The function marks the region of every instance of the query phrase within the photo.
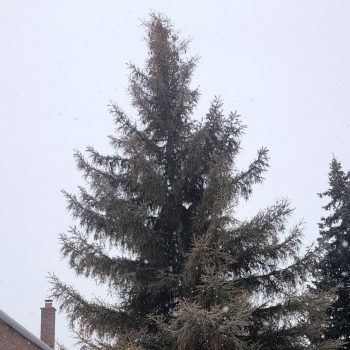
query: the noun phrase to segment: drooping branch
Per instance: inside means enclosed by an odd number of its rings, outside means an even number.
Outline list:
[[[118,333],[123,331],[127,328],[133,328],[137,327],[137,318],[125,312],[119,307],[112,306],[98,300],[88,301],[81,296],[78,292],[71,287],[61,282],[55,275],[51,275],[50,277],[52,288],[52,297],[59,301],[60,305],[60,310],[66,312],[69,318],[70,326],[74,329],[78,329],[79,333],[86,334],[95,334],[100,337],[113,336],[115,337]]]
[[[86,277],[92,277],[101,283],[108,283],[110,288],[127,290],[128,286],[135,280],[136,271],[139,269],[143,269],[147,270],[148,266],[130,258],[110,257],[105,251],[103,246],[89,242],[87,237],[80,232],[75,229],[77,228],[72,228],[69,233],[69,235],[65,234],[60,236],[61,244],[61,249],[62,255],[68,259],[70,267],[79,275],[83,275]]]

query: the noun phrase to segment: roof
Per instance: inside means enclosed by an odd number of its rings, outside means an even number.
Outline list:
[[[52,350],[52,348],[50,347],[45,343],[30,332],[18,323],[4,312],[0,309],[0,321],[2,321],[22,335],[24,337],[43,350]]]

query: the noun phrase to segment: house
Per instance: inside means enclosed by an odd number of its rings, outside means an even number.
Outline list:
[[[55,309],[52,305],[52,300],[45,300],[45,306],[41,308],[41,332],[40,339],[34,335],[14,320],[4,312],[0,310],[0,350],[50,350],[54,349],[55,339]]]

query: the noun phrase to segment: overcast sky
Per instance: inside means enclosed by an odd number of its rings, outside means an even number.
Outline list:
[[[192,36],[191,53],[201,56],[192,84],[200,86],[201,98],[195,117],[200,119],[207,110],[211,99],[218,94],[225,100],[225,111],[237,110],[248,127],[242,144],[243,148],[239,163],[244,167],[254,156],[257,148],[264,145],[270,150],[271,164],[264,185],[255,187],[255,196],[239,209],[237,215],[243,218],[272,203],[275,198],[288,197],[296,209],[290,223],[305,220],[305,245],[317,239],[317,223],[322,215],[322,202],[315,194],[327,188],[328,165],[333,154],[340,160],[346,170],[350,170],[350,78],[349,1],[279,1],[236,1],[183,1],[94,1],[0,0],[0,208],[0,308],[39,337],[41,307],[48,292],[47,272],[54,272],[64,280],[75,285],[87,296],[100,292],[91,282],[76,278],[59,255],[58,234],[65,231],[71,222],[61,190],[75,191],[82,181],[73,161],[73,149],[84,150],[89,144],[104,153],[110,150],[107,135],[113,132],[113,123],[107,107],[111,99],[133,115],[127,94],[127,61],[142,64],[146,54],[140,18],[146,18],[151,8],[170,17],[185,37]],[[69,347],[73,342],[63,314],[58,314],[57,339]]]

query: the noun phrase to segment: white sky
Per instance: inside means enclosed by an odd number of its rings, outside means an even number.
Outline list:
[[[317,236],[317,223],[323,213],[321,200],[315,194],[327,188],[328,165],[334,153],[346,170],[350,169],[349,113],[350,109],[350,78],[349,1],[294,1],[236,1],[159,1],[94,1],[0,0],[0,193],[1,199],[0,221],[0,308],[35,334],[39,335],[41,307],[48,291],[47,273],[54,271],[64,280],[77,286],[86,295],[99,292],[91,282],[76,278],[59,255],[58,234],[65,231],[71,223],[61,189],[73,192],[82,181],[73,161],[73,149],[83,150],[91,144],[104,153],[109,151],[107,135],[113,132],[113,124],[106,105],[113,99],[129,112],[126,62],[142,63],[145,57],[145,48],[139,19],[147,17],[150,9],[164,12],[185,35],[193,38],[191,53],[202,56],[193,82],[200,87],[202,96],[195,116],[199,118],[204,115],[214,94],[224,97],[226,111],[237,110],[248,127],[240,164],[247,164],[254,156],[257,148],[263,145],[270,149],[271,165],[264,186],[258,186],[251,201],[243,206],[238,214],[243,217],[273,202],[274,198],[289,197],[296,210],[290,223],[305,219],[305,242],[310,244]],[[72,343],[63,314],[58,314],[57,339],[70,347]]]

